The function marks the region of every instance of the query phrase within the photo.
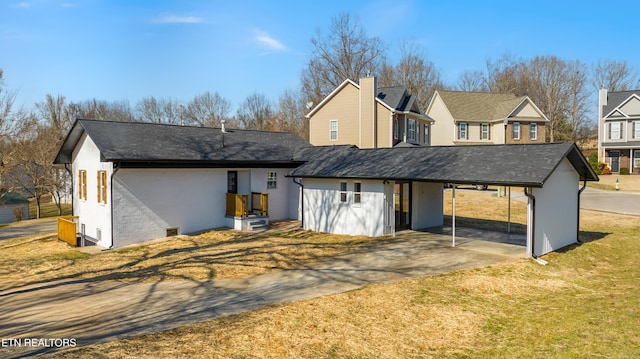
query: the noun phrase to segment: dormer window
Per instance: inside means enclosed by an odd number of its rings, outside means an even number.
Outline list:
[[[412,119],[409,119],[408,124],[408,133],[407,137],[408,141],[416,141],[416,120]]]

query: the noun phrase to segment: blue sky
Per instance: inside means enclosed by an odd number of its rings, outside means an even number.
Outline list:
[[[378,36],[387,46],[387,57],[393,60],[398,56],[399,43],[407,39],[420,45],[426,56],[441,70],[445,82],[453,83],[463,70],[484,70],[486,58],[496,59],[508,52],[517,57],[529,58],[538,55],[555,55],[566,60],[579,60],[588,64],[600,58],[624,60],[640,71],[640,48],[636,40],[640,33],[636,21],[640,6],[638,2],[615,3],[599,1],[391,1],[213,1],[55,0],[0,0],[0,63],[7,87],[18,92],[18,103],[29,107],[45,98],[46,93],[65,96],[69,102],[94,98],[111,101],[128,99],[132,106],[144,96],[171,98],[185,103],[204,91],[217,92],[237,106],[249,95],[259,92],[274,100],[285,90],[297,88],[301,72],[307,62],[311,49],[310,40],[318,29],[326,32],[333,16],[346,11],[358,20],[369,36]]]

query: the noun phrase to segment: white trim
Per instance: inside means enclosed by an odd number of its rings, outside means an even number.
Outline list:
[[[512,122],[512,140],[521,140],[522,138],[522,124],[519,122]],[[516,126],[515,126],[517,123],[518,131],[517,133],[518,135],[517,139],[514,135]]]
[[[338,141],[339,135],[339,133],[338,120],[336,119],[332,120],[329,120],[329,141]],[[332,127],[332,123],[334,123],[336,124],[335,133],[336,134],[335,139],[332,139],[332,131],[333,133]]]
[[[322,107],[343,88],[348,84],[350,84],[354,86],[359,90],[360,88],[358,84],[349,79],[344,80],[339,86],[326,97],[304,117],[309,118]]]
[[[623,101],[616,107],[606,115],[601,117],[604,119],[605,119],[610,116],[616,111],[618,111],[625,116],[628,118],[630,116],[627,116],[624,112],[620,111],[620,108],[630,101],[631,99],[635,97],[636,99],[640,101],[640,97],[635,93],[632,93],[628,98]]]
[[[512,111],[507,114],[506,118],[509,118],[516,110],[516,109],[526,101],[530,104],[539,115],[543,117],[544,121],[548,122],[550,121],[546,116],[528,96],[524,96],[523,100],[514,107]]]

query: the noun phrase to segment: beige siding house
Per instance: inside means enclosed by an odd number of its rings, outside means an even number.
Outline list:
[[[529,143],[540,143],[545,142],[547,118],[537,106],[526,96],[518,97],[512,94],[500,94],[477,92],[445,91],[436,91],[433,96],[426,111],[426,115],[433,119],[431,145],[504,144]]]
[[[430,127],[433,122],[429,117],[423,114],[418,107],[416,97],[411,95],[405,87],[399,86],[378,88],[374,77],[361,78],[359,85],[348,78],[306,115],[310,124],[309,142],[315,146],[330,145],[355,145],[361,148],[387,148],[403,143],[415,145],[430,145]]]

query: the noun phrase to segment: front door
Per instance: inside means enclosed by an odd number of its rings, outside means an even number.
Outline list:
[[[610,151],[609,153],[611,161],[611,172],[619,172],[620,170],[620,152],[618,151]]]
[[[411,204],[411,182],[402,182],[395,182],[394,194],[395,212],[395,226],[396,230],[406,229],[410,228],[411,210],[410,212]]]

